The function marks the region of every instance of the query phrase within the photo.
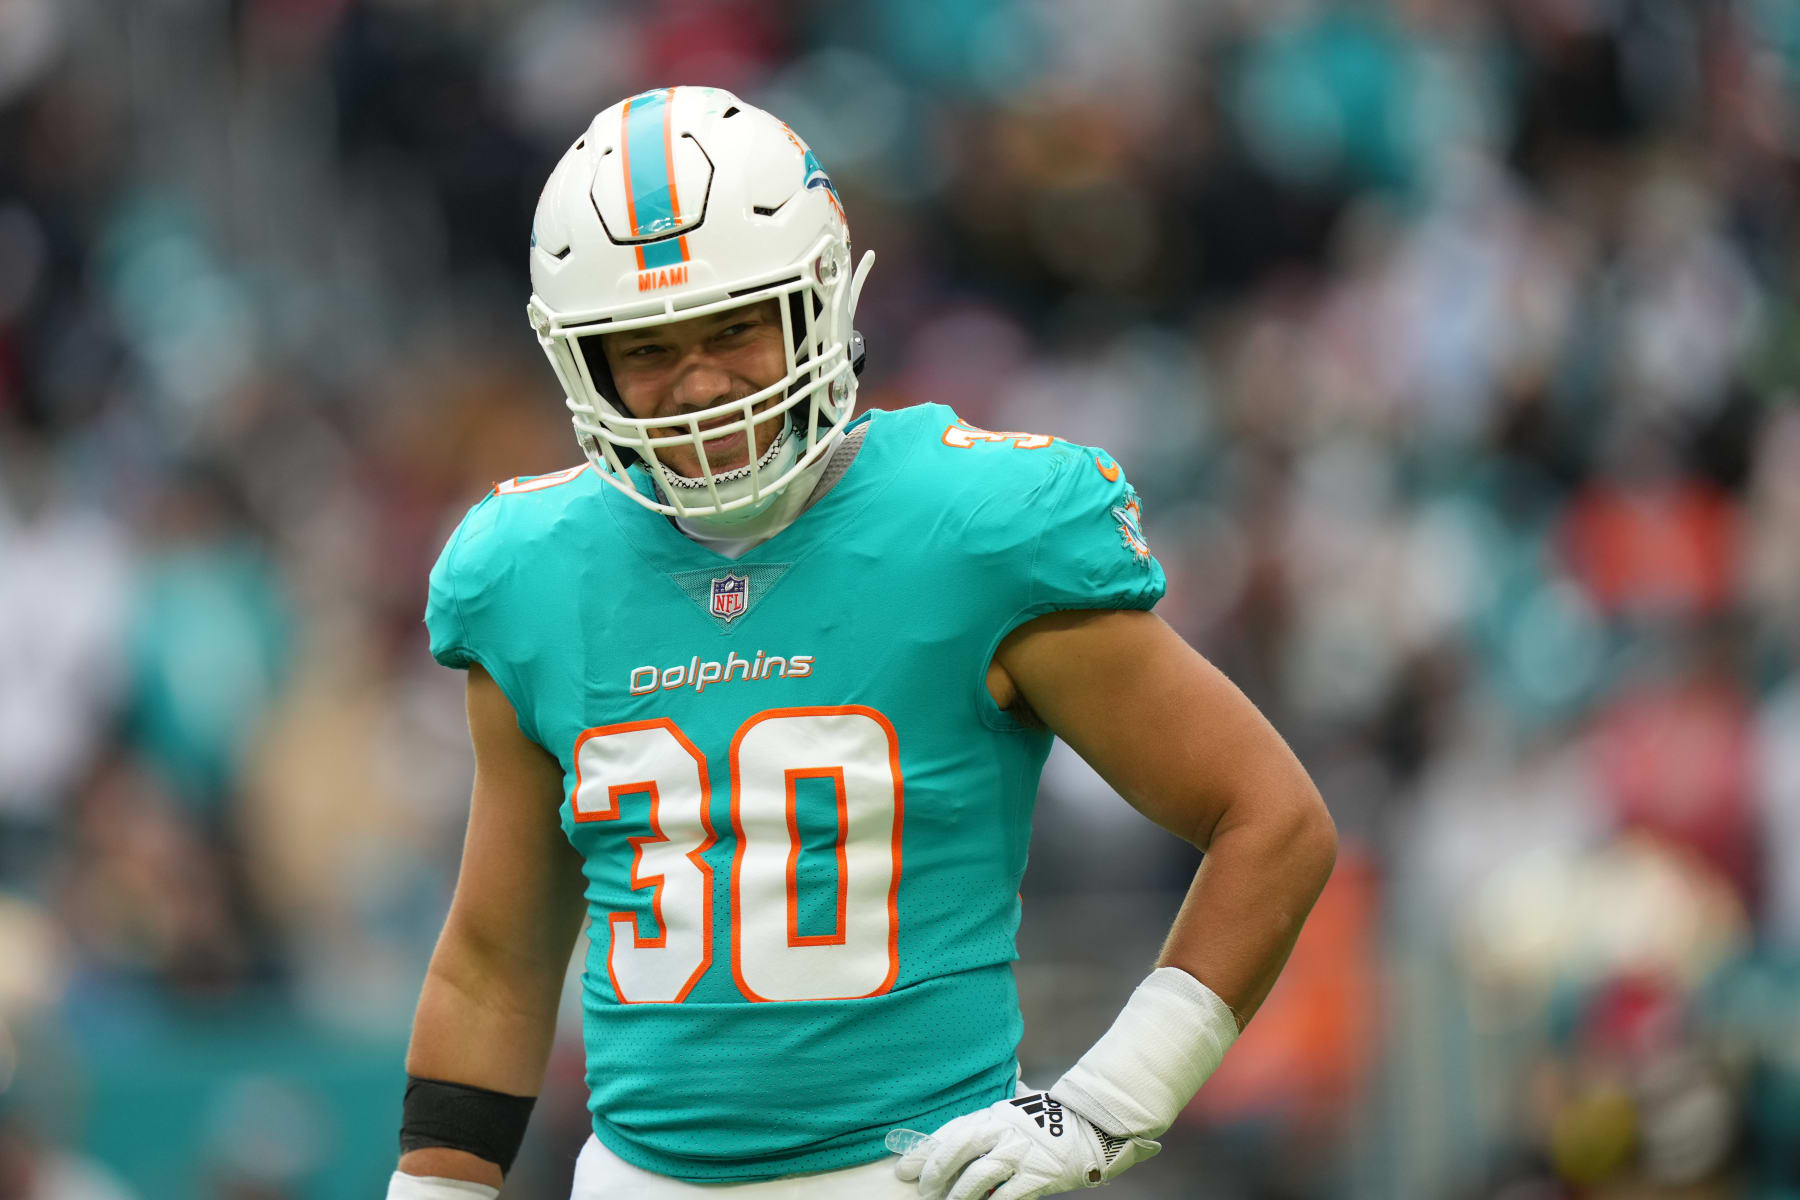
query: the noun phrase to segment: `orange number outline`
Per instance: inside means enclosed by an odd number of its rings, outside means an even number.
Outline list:
[[[786,900],[788,943],[789,947],[835,945],[847,944],[848,886],[847,842],[849,834],[848,796],[843,766],[790,769],[785,770],[785,809],[790,842],[786,876],[787,881]],[[836,886],[836,913],[834,933],[806,936],[799,933],[799,900],[798,867],[802,849],[802,839],[798,821],[796,782],[805,778],[829,778],[834,782],[836,818],[835,853],[837,867]]]
[[[808,715],[864,715],[875,721],[885,731],[894,790],[894,811],[891,843],[892,865],[887,906],[888,928],[888,971],[881,985],[859,996],[815,998],[820,999],[861,999],[886,994],[897,980],[899,968],[897,899],[902,870],[902,839],[904,823],[904,785],[898,751],[898,736],[890,720],[876,709],[861,705],[807,706],[764,710],[748,718],[733,737],[729,753],[731,821],[735,839],[731,880],[731,942],[733,979],[745,997],[756,1002],[776,1002],[753,991],[742,972],[741,866],[746,844],[740,808],[741,786],[741,744],[748,731],[765,720]],[[843,894],[847,899],[849,881],[847,871],[839,878]],[[791,890],[788,899],[789,906],[797,904],[797,899]],[[844,812],[843,827],[847,836],[848,814]]]
[[[494,495],[513,495],[545,490],[570,482],[589,469],[591,464],[585,462],[576,466],[538,476],[513,478],[495,484],[493,490]]]
[[[787,939],[789,947],[847,944],[849,877],[847,847],[849,832],[848,792],[843,766],[786,769],[785,774],[785,813],[790,842],[786,874]],[[575,802],[582,792],[581,750],[588,738],[659,728],[666,729],[696,764],[700,794],[699,817],[706,838],[686,856],[702,874],[702,959],[672,1002],[683,1002],[713,962],[712,870],[702,856],[717,843],[710,817],[711,791],[705,756],[670,718],[656,718],[587,729],[577,737],[572,755],[577,775],[571,798],[573,821],[580,823],[618,820],[622,795],[648,794],[650,835],[627,838],[634,850],[630,876],[631,890],[652,889],[651,914],[659,933],[649,938],[642,937],[636,912],[609,912],[608,978],[620,1003],[667,1003],[671,1001],[630,1001],[620,988],[612,960],[619,944],[621,925],[630,923],[633,948],[656,949],[667,945],[667,927],[662,918],[661,899],[664,876],[639,876],[644,845],[670,841],[659,825],[660,792],[654,780],[610,784],[605,808],[582,811]],[[730,818],[735,839],[730,878],[730,919],[732,978],[744,996],[755,1002],[779,1002],[754,992],[742,973],[742,863],[746,842],[741,813],[741,744],[748,731],[766,720],[804,716],[863,715],[875,721],[885,733],[894,800],[891,839],[892,868],[887,897],[887,973],[880,986],[862,995],[823,997],[817,999],[863,999],[887,993],[898,979],[898,891],[903,868],[904,780],[899,758],[898,735],[891,721],[878,710],[860,705],[771,708],[752,715],[737,730],[729,746]],[[836,849],[838,868],[837,929],[831,935],[799,935],[797,867],[800,848],[795,783],[799,778],[833,778],[837,796],[838,835]]]
[[[1056,440],[1053,436],[1025,432],[1007,431],[988,431],[961,420],[946,427],[941,439],[945,445],[962,449],[971,449],[978,444],[1011,441],[1016,449],[1031,450],[1047,448]]]
[[[641,935],[637,912],[608,912],[609,937],[607,971],[614,993],[621,1003],[681,1003],[712,964],[711,944],[713,872],[703,856],[717,841],[710,819],[711,790],[705,757],[670,718],[658,718],[592,728],[577,736],[573,754],[577,779],[571,797],[572,818],[579,823],[617,820],[621,817],[620,796],[647,793],[650,799],[648,819],[650,835],[627,838],[634,851],[629,878],[631,891],[651,888],[651,915],[658,932],[647,939]],[[609,785],[607,808],[583,811],[575,805],[582,790],[581,749],[590,738],[640,731],[651,728],[665,728],[696,763],[700,795],[699,818],[705,836],[701,844],[685,855],[701,874],[701,961],[672,1001],[632,1001],[621,989],[613,963],[619,944],[619,926],[629,924],[634,949],[659,949],[667,946],[667,927],[662,916],[663,875],[639,876],[644,845],[669,842],[659,823],[660,792],[654,779]]]

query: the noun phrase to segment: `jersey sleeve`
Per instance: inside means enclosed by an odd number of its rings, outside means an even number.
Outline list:
[[[1150,609],[1161,599],[1167,587],[1163,569],[1151,552],[1143,531],[1140,500],[1118,464],[1103,451],[1067,444],[1067,456],[1034,503],[1042,509],[1041,524],[1032,553],[1029,596],[1024,618],[1054,611],[1082,609]]]
[[[432,656],[444,666],[465,670],[478,663],[508,698],[523,732],[537,741],[536,711],[531,704],[531,692],[522,685],[530,672],[533,648],[552,641],[529,605],[520,604],[521,595],[531,595],[532,584],[520,577],[519,526],[502,518],[506,499],[491,491],[464,516],[430,573],[425,617]]]
[[[425,617],[431,654],[443,666],[466,670],[475,659],[464,623],[457,594],[457,551],[466,520],[451,535],[430,572]]]
[[[498,583],[506,573],[497,530],[499,510],[492,490],[469,510],[448,540],[430,574],[425,618],[433,657],[445,666],[464,670],[477,661],[494,673],[504,652],[495,642],[497,625],[503,627],[503,592]]]

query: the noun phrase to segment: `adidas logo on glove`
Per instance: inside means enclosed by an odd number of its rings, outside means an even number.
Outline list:
[[[1046,1129],[1052,1136],[1061,1137],[1064,1131],[1064,1110],[1062,1104],[1045,1093],[1035,1093],[1014,1099],[1010,1103],[1032,1117],[1040,1128]]]
[[[1043,1091],[1007,1099],[949,1121],[931,1135],[897,1128],[889,1133],[885,1144],[900,1157],[894,1168],[897,1179],[919,1183],[920,1194],[935,1200],[956,1196],[1038,1197],[1101,1184],[1136,1162],[1154,1155],[1161,1147],[1151,1139],[1107,1133],[1079,1112]]]

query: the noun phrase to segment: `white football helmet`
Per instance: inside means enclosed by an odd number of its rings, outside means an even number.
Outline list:
[[[834,187],[808,146],[781,121],[718,88],[683,86],[640,93],[601,112],[555,167],[538,202],[532,235],[530,320],[565,392],[578,440],[599,476],[644,506],[671,516],[744,518],[763,511],[778,492],[819,465],[852,414],[863,349],[851,321],[873,254],[867,254],[852,273],[847,221]],[[674,418],[635,418],[620,401],[598,339],[602,335],[689,319],[776,298],[786,340],[786,375],[753,395]],[[712,440],[749,428],[784,415],[783,432],[762,456],[733,471],[711,474],[700,429]],[[675,473],[657,457],[660,447],[693,445],[703,473],[696,479]],[[655,499],[640,492],[625,474],[634,463],[642,463],[658,486]]]

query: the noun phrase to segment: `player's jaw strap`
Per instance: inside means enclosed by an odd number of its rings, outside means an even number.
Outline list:
[[[503,1174],[509,1170],[521,1144],[536,1097],[517,1096],[459,1083],[420,1078],[409,1074],[404,1096],[400,1141],[401,1154],[424,1148],[447,1148],[467,1152],[497,1165]]]

